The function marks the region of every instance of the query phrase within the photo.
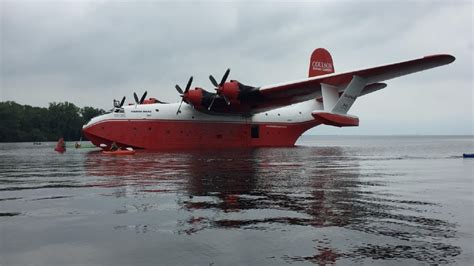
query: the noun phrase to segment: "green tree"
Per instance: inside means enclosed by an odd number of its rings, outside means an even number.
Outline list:
[[[104,114],[106,112],[102,109],[99,109],[91,107],[85,107],[80,110],[80,111],[83,121],[84,124],[88,122],[94,117]]]
[[[80,140],[82,133],[82,126],[89,121],[92,117],[105,113],[104,110],[91,107],[80,108],[69,102],[59,103],[54,102],[50,104],[48,108],[34,107],[27,105],[21,105],[11,101],[0,102],[0,142],[37,141],[52,141],[56,140],[60,137],[64,137],[66,141]]]
[[[54,103],[50,103],[48,110],[49,110],[50,116],[49,124],[53,134],[58,138],[62,136],[66,141],[75,140],[79,139],[81,135],[81,129],[83,121],[79,114],[79,108],[73,104],[68,102],[62,103]]]

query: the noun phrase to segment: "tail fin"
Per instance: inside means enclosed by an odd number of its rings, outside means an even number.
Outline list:
[[[316,48],[311,55],[309,68],[309,72],[308,77],[311,77],[323,75],[334,73],[334,67],[332,58],[330,54],[326,49],[322,48]]]
[[[339,97],[338,87],[325,84],[321,84],[323,111],[318,110],[312,111],[312,116],[323,124],[341,127],[352,126],[359,126],[359,121],[358,117],[346,114],[355,101],[361,94],[361,93],[368,83],[364,78],[354,75],[349,83],[344,90],[341,96]],[[370,88],[375,89],[382,86],[385,87],[385,84],[381,85],[368,86]]]

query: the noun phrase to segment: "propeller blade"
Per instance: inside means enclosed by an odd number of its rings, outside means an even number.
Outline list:
[[[193,77],[191,76],[186,86],[185,92],[183,93],[187,93],[189,90],[191,86],[193,79]]]
[[[180,95],[184,94],[182,89],[181,89],[179,85],[177,85],[175,86],[176,90],[180,93],[178,94],[182,94]]]
[[[230,100],[229,102],[228,98],[223,95],[222,96],[224,99],[227,105],[230,105]]]
[[[211,82],[215,87],[219,87],[218,83],[217,82],[211,74],[209,77],[209,78]]]
[[[184,98],[183,98],[180,103],[179,107],[176,113],[177,115],[181,112],[180,109],[182,104],[184,100]]]
[[[137,95],[134,91],[134,95],[133,93],[136,104],[140,103],[139,102],[139,100]]]
[[[125,102],[126,98],[125,95],[122,99],[122,101],[120,103],[119,108],[121,108]]]
[[[183,93],[183,91],[179,85],[176,85],[175,87],[177,91],[181,94],[182,99],[179,106],[176,114],[178,115],[181,112],[180,109],[184,100],[186,92],[187,94],[191,86],[193,80],[193,76],[192,75],[189,79],[184,91]]]
[[[141,98],[139,103],[142,104],[144,101],[146,97],[147,93],[147,91],[145,91]]]
[[[230,68],[228,68],[225,73],[221,80],[221,84],[220,82],[219,86],[223,86],[228,77],[228,76],[230,72]]]
[[[210,104],[208,108],[209,112],[210,111],[213,104],[217,95],[217,93],[215,94],[214,95]]]

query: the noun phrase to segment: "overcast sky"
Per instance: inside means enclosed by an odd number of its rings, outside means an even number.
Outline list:
[[[299,79],[307,77],[309,57],[314,48],[324,47],[332,53],[336,72],[348,71],[417,58],[430,54],[449,53],[458,58],[450,65],[388,81],[387,89],[359,98],[349,112],[360,117],[360,128],[333,128],[325,126],[312,129],[309,134],[473,134],[473,9],[473,1],[353,1],[271,2],[239,1],[235,2],[185,1],[176,2],[154,1],[0,1],[1,22],[0,49],[0,101],[10,100],[35,106],[48,106],[49,102],[68,101],[81,107],[91,106],[109,109],[112,105],[112,99],[126,96],[131,103],[134,90],[140,95],[147,89],[149,94],[163,101],[176,102],[180,98],[173,86],[177,83],[184,87],[190,75],[194,76],[194,85],[210,89],[209,73],[220,78],[227,67],[232,69],[230,77],[248,85],[260,86]]]

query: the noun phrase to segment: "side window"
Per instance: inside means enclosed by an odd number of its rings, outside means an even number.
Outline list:
[[[259,125],[253,125],[251,128],[251,137],[254,138],[259,138]]]

